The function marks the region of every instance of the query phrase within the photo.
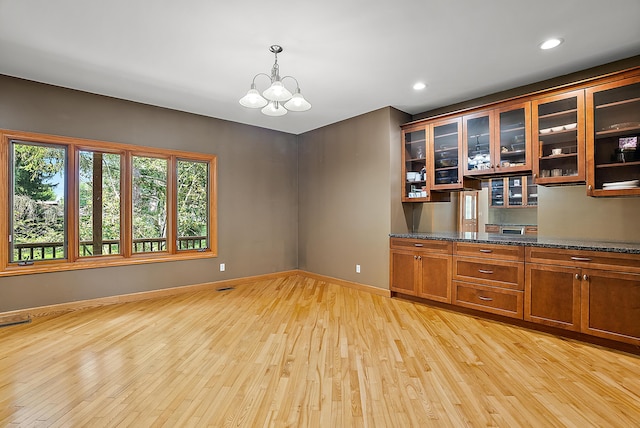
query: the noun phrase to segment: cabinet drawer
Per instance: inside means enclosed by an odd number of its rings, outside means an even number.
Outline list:
[[[640,254],[631,254],[565,249],[528,247],[526,250],[526,262],[578,267],[585,268],[596,268],[601,269],[631,272],[640,273]]]
[[[518,262],[494,260],[489,260],[461,257],[455,257],[454,264],[454,279],[493,286],[520,290],[524,290],[524,263]]]
[[[459,281],[454,281],[454,304],[465,307],[519,319],[523,319],[523,292],[461,282]]]
[[[392,249],[409,249],[428,252],[435,252],[445,254],[452,254],[452,242],[448,241],[428,240],[401,238],[391,238],[390,243]]]
[[[467,256],[489,258],[504,260],[511,260],[520,261],[524,260],[524,247],[511,245],[488,244],[456,242],[454,248],[455,254]]]

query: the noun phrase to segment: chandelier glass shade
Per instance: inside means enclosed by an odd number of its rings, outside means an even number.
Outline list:
[[[261,108],[262,113],[269,116],[280,116],[285,115],[289,111],[302,112],[311,109],[311,104],[305,99],[300,90],[298,82],[293,76],[285,76],[281,78],[279,72],[279,66],[277,60],[277,54],[283,51],[282,47],[275,45],[271,45],[270,50],[275,56],[275,61],[270,74],[260,73],[254,76],[250,89],[245,96],[238,101],[243,106],[249,108]],[[270,79],[270,86],[261,93],[256,88],[256,79],[260,76],[264,76]],[[294,81],[296,86],[293,93],[286,88],[283,83],[285,79],[290,79]]]

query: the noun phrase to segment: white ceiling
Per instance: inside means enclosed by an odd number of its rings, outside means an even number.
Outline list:
[[[216,0],[0,0],[0,73],[76,89],[297,134],[390,105],[412,114],[640,54],[640,0],[401,0],[382,2],[359,0],[292,1]],[[268,49],[271,44],[282,44],[284,51],[278,58],[281,74],[295,76],[305,96],[314,105],[310,111],[273,118],[240,106],[237,100],[245,94],[255,73],[269,73],[274,59]],[[549,36],[562,37],[566,42],[552,51],[541,51],[537,46]],[[418,93],[412,89],[413,82],[424,80],[429,88]]]

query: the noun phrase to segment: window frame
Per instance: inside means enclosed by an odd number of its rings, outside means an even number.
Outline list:
[[[5,166],[0,169],[0,209],[0,236],[4,237],[4,242],[0,247],[0,277],[27,274],[149,263],[217,257],[217,155],[150,147],[28,132],[5,130],[0,130],[0,163]],[[13,140],[29,143],[66,146],[65,202],[67,231],[65,238],[67,242],[66,259],[61,259],[36,261],[32,264],[20,266],[16,263],[9,263],[10,244],[9,239],[12,215],[11,192],[12,186],[10,181],[12,174],[8,171],[12,165],[10,149]],[[79,227],[79,151],[89,151],[120,154],[121,169],[120,254],[114,255],[80,256]],[[133,253],[132,207],[132,168],[133,156],[141,156],[167,159],[167,236],[166,251]],[[208,249],[189,249],[177,250],[177,160],[204,162],[208,164]]]

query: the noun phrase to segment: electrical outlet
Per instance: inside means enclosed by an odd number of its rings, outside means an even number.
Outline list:
[[[225,265],[225,263],[220,263],[220,272],[224,272],[226,268]]]
[[[356,264],[356,273],[360,273],[361,272],[361,268],[359,264]]]

